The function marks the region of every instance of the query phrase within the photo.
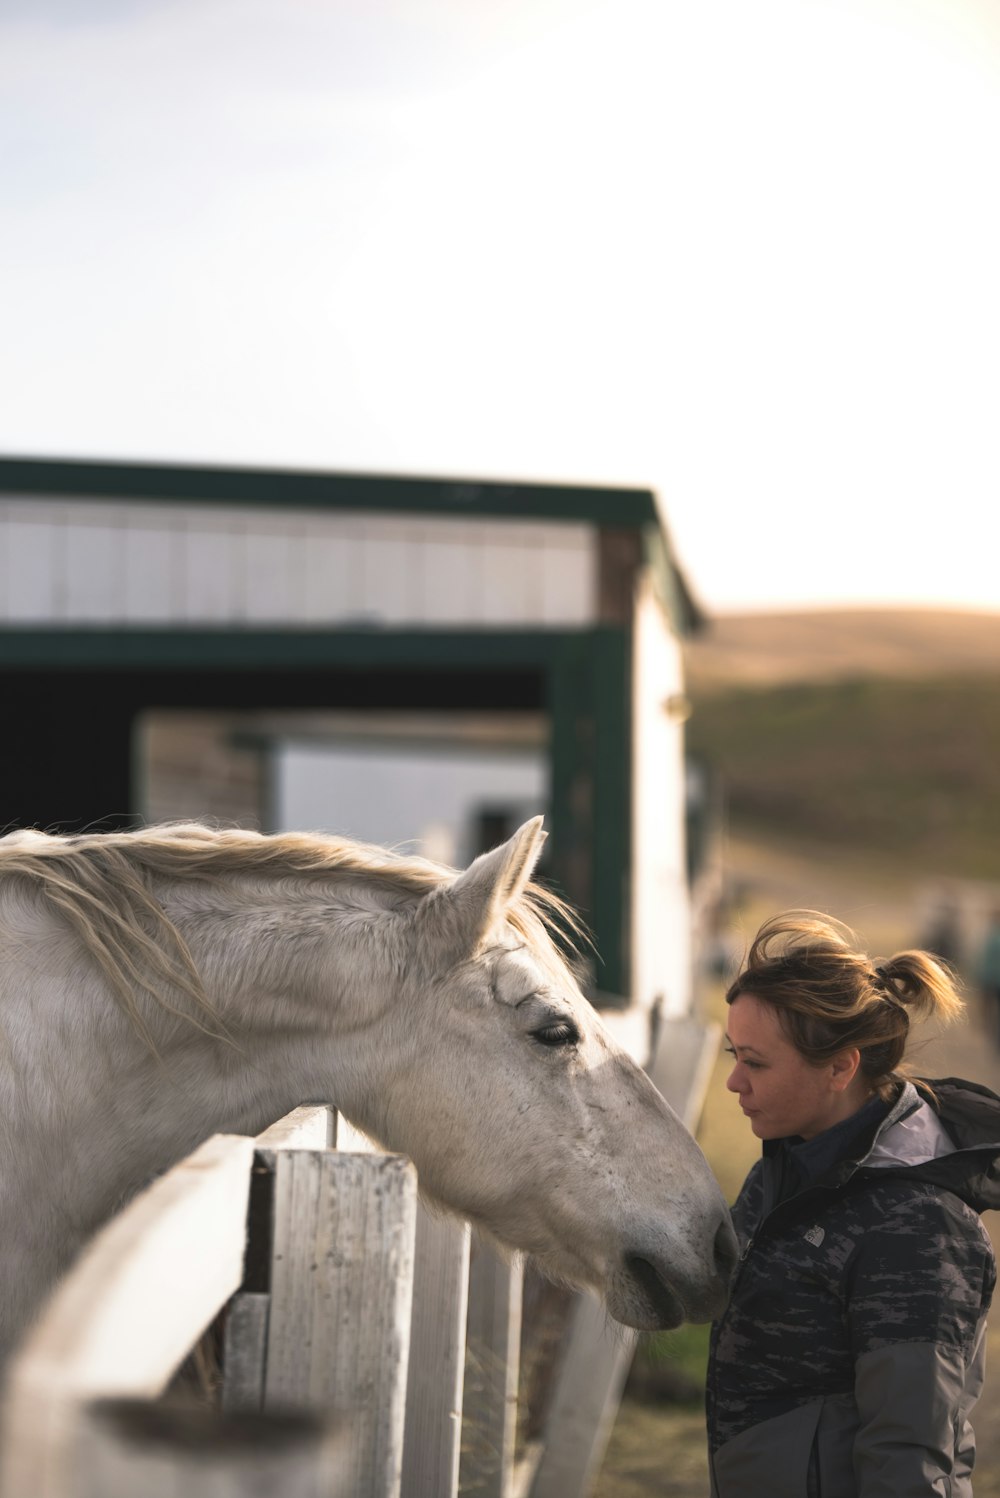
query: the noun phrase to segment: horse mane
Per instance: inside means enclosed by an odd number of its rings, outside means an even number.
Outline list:
[[[454,879],[459,871],[428,859],[334,835],[299,832],[269,834],[196,822],[171,822],[133,831],[60,835],[25,828],[0,838],[0,878],[28,879],[53,910],[61,914],[104,973],[119,1004],[149,1044],[153,1043],[136,998],[143,991],[161,1007],[224,1039],[226,1031],[209,998],[187,943],[155,896],[151,882],[156,876],[221,885],[235,877],[263,876],[284,880],[340,875],[371,879],[419,897]],[[570,977],[570,968],[560,949],[585,933],[573,910],[555,893],[533,882],[505,915],[538,959],[558,977]],[[187,1007],[169,996],[178,992]]]

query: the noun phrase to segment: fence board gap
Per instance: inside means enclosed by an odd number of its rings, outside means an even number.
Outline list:
[[[222,1409],[225,1414],[243,1414],[261,1410],[263,1405],[270,1296],[258,1293],[237,1293],[230,1302],[226,1318],[224,1353],[224,1374],[222,1390]]]
[[[512,1490],[517,1409],[522,1283],[521,1261],[507,1262],[485,1241],[473,1240],[470,1259],[469,1295],[459,1491],[481,1498],[511,1498]]]
[[[433,1494],[437,1498],[454,1498],[458,1487],[462,1418],[469,1272],[470,1230],[467,1223],[435,1216],[418,1204],[415,1252],[415,1276],[403,1452],[403,1494]]]

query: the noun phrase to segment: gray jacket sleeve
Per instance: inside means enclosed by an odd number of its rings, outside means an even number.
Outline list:
[[[859,1498],[958,1498],[971,1493],[971,1428],[966,1417],[971,1406],[968,1371],[959,1356],[932,1343],[894,1343],[863,1355],[856,1364],[855,1396],[860,1422],[854,1445],[854,1466]]]
[[[970,1475],[973,1451],[968,1415],[982,1388],[985,1315],[994,1278],[991,1243],[977,1217],[955,1199],[934,1201],[918,1196],[896,1203],[878,1228],[865,1236],[852,1269],[847,1321],[855,1360],[855,1398],[860,1419],[854,1446],[854,1465],[859,1498],[911,1498],[971,1494]]]

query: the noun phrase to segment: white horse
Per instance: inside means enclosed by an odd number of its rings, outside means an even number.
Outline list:
[[[142,1185],[217,1131],[254,1134],[300,1103],[327,1099],[381,1144],[414,1160],[422,1191],[512,1247],[533,1255],[547,1274],[602,1291],[614,1319],[648,1329],[713,1317],[723,1305],[735,1248],[727,1209],[702,1153],[648,1079],[617,1046],[581,994],[549,931],[555,902],[529,881],[545,835],[538,817],[462,873],[343,839],[302,834],[264,835],[184,823],[129,833],[64,837],[21,831],[0,840],[0,1354],[9,1352],[47,1292],[90,1234]]]

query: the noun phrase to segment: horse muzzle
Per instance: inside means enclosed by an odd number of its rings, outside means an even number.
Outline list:
[[[718,1226],[707,1261],[695,1267],[679,1265],[678,1256],[638,1246],[625,1252],[619,1269],[610,1278],[606,1293],[608,1309],[617,1321],[640,1330],[669,1330],[685,1322],[704,1322],[718,1319],[727,1304],[730,1283],[738,1260],[738,1246],[728,1215]]]

